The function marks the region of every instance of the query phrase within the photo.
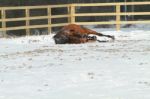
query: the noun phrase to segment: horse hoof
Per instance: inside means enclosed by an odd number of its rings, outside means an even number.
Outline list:
[[[115,40],[115,38],[116,37],[112,36],[112,39]]]

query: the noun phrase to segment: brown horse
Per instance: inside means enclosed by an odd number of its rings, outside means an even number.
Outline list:
[[[66,26],[64,26],[56,35],[55,34],[53,38],[54,38],[56,44],[77,44],[89,42],[94,41],[104,42],[106,41],[101,41],[97,40],[96,36],[88,36],[91,34],[99,36],[104,36],[110,38],[114,40],[115,39],[114,36],[109,35],[105,35],[101,33],[99,33],[97,32],[84,27],[79,26],[79,25],[74,24],[70,24]]]

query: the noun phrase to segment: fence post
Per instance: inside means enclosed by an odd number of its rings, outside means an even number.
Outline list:
[[[66,14],[70,15],[68,18],[68,23],[71,23],[71,10],[70,12],[71,8],[71,5],[68,5],[67,10],[68,13]]]
[[[1,14],[2,18],[1,16],[2,20],[2,24],[3,36],[6,37],[7,37],[6,31],[7,33],[6,28],[6,20],[5,22],[6,14],[6,10],[4,9],[1,10]]]
[[[74,17],[75,13],[75,7],[72,3],[71,5],[70,14],[70,23],[73,24],[75,23],[75,15]]]
[[[117,4],[116,7],[116,29],[117,31],[120,30],[121,25],[120,27],[121,24],[120,21],[121,21],[120,14],[120,4]]]
[[[30,35],[30,31],[29,27],[30,23],[29,16],[30,18],[30,13],[29,8],[27,8],[25,9],[26,15],[26,35]]]
[[[52,30],[51,23],[51,7],[48,6],[47,10],[48,18],[48,34],[51,34]]]

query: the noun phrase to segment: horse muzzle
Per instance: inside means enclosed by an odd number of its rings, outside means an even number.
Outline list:
[[[68,43],[68,38],[66,37],[53,37],[56,44],[64,44]]]

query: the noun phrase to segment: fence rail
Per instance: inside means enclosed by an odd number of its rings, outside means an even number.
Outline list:
[[[120,25],[123,24],[133,24],[140,23],[149,24],[150,22],[150,20],[136,21],[123,21],[121,20],[121,16],[132,15],[150,15],[150,12],[121,12],[121,6],[126,5],[150,5],[150,2],[127,2],[125,3],[93,3],[75,4],[68,4],[60,5],[36,6],[30,6],[12,7],[0,7],[0,11],[1,15],[0,20],[1,26],[0,31],[3,31],[5,37],[7,36],[6,33],[7,31],[12,30],[16,30],[25,29],[26,31],[26,35],[30,35],[30,29],[35,28],[48,28],[49,33],[51,33],[52,26],[53,27],[63,26],[70,23],[74,24],[73,23],[81,25],[90,25],[107,24],[115,24],[117,30],[120,30]],[[95,7],[98,6],[111,6],[115,7],[115,12],[99,13],[76,13],[76,8],[79,7]],[[89,17],[92,16],[115,16],[117,20],[111,21],[93,22],[78,22],[76,21],[76,17]],[[6,11],[10,11],[14,10],[24,10],[25,16],[26,17],[12,18],[6,18]],[[30,14],[30,10],[34,10],[37,9],[46,9],[47,11],[47,15],[43,16],[31,16]],[[51,13],[53,8],[67,8],[68,10],[67,14],[59,15],[52,15],[52,13]],[[31,25],[30,22],[32,20],[36,20],[39,19],[46,19],[48,20],[47,24],[41,25]],[[25,25],[23,26],[21,26],[7,27],[7,22],[12,22],[14,21],[25,21]],[[68,20],[68,22],[64,23],[60,23],[54,24],[50,21],[53,19],[56,18],[54,19],[61,18],[67,18]]]

